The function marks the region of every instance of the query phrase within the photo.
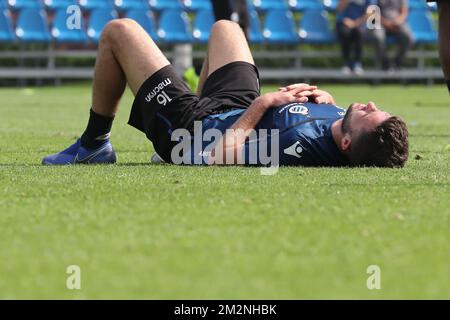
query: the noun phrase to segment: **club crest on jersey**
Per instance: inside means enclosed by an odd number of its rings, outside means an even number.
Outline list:
[[[296,106],[291,106],[288,111],[289,113],[305,115],[305,116],[308,115],[309,110],[308,109],[308,108],[303,105],[294,105]]]

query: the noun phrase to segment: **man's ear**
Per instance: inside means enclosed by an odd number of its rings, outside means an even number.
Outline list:
[[[342,152],[343,151],[349,151],[351,149],[351,145],[352,141],[350,136],[349,134],[345,134],[341,140],[340,144]]]

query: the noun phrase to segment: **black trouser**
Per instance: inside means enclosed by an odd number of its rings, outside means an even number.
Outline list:
[[[402,63],[407,52],[412,45],[413,40],[409,26],[406,23],[399,26],[397,31],[393,32],[391,31],[387,31],[383,28],[375,29],[369,31],[369,38],[375,41],[376,57],[376,62],[377,66],[385,69],[389,67],[389,60],[387,55],[387,51],[386,44],[388,35],[392,35],[396,40],[396,44],[398,48],[394,61],[395,67],[401,67]]]
[[[362,45],[363,47],[362,38],[362,34],[360,28],[349,28],[341,23],[337,23],[337,32],[341,47],[342,53],[343,58],[347,66],[354,67],[354,63],[360,63],[362,56]]]
[[[233,12],[236,12],[238,16],[238,22],[245,34],[248,39],[249,17],[247,5],[247,0],[211,0],[216,21],[223,19],[227,20],[231,20]]]

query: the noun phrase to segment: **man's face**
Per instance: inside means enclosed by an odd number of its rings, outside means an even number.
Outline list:
[[[353,138],[359,135],[363,131],[369,131],[373,130],[384,121],[388,119],[391,115],[389,113],[379,110],[373,102],[368,102],[367,104],[357,103],[353,103],[348,109],[344,117],[342,124],[342,130],[344,134],[349,134]]]

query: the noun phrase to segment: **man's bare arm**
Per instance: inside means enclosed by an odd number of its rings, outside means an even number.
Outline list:
[[[242,151],[246,140],[250,134],[252,129],[254,129],[265,113],[269,108],[278,106],[284,104],[296,102],[307,102],[308,98],[305,94],[309,94],[317,88],[314,86],[305,85],[302,92],[293,93],[288,91],[286,92],[281,91],[264,94],[256,99],[236,122],[230,127],[222,138],[217,144],[214,149],[209,160],[209,164],[229,164],[233,165],[242,163]]]
[[[400,10],[400,14],[396,21],[396,25],[402,25],[407,19],[409,12],[408,6],[402,6]]]

